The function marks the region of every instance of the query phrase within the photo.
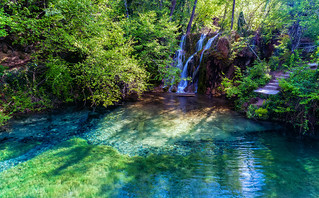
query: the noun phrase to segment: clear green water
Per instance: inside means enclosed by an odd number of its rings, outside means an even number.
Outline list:
[[[63,113],[36,115],[12,122],[12,132],[2,136],[7,138],[0,143],[0,152],[7,153],[1,162],[4,167],[10,155],[21,163],[0,173],[0,197],[157,197],[319,197],[319,144],[315,141],[303,141],[282,135],[285,129],[276,124],[247,120],[230,110],[223,101],[209,100],[204,97],[188,98],[177,97],[172,94],[165,95],[147,95],[141,101],[110,110],[101,110],[93,114],[86,111],[65,110]],[[16,158],[21,144],[29,144],[34,146],[25,147],[32,150],[28,152],[23,150],[26,154],[21,158]]]

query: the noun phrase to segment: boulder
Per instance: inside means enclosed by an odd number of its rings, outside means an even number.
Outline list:
[[[221,37],[223,38],[220,38],[217,44],[217,50],[221,55],[222,58],[226,59],[228,57],[230,50],[230,45],[229,40],[225,37]]]

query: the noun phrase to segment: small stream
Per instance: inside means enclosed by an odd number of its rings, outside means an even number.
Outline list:
[[[99,109],[93,113],[88,110],[76,110],[72,108],[68,108],[63,111],[32,115],[12,121],[10,127],[10,132],[0,132],[0,152],[9,150],[8,155],[4,156],[0,153],[0,178],[5,177],[20,166],[25,171],[33,167],[29,163],[57,148],[57,146],[78,137],[92,147],[110,146],[130,161],[117,172],[112,173],[112,177],[106,176],[98,185],[94,184],[98,194],[90,194],[94,197],[319,197],[319,144],[314,141],[303,141],[284,135],[286,129],[275,123],[251,121],[244,118],[230,109],[225,101],[217,99],[211,100],[204,96],[190,97],[178,97],[173,93],[165,94],[148,94],[137,102],[128,103],[119,107],[108,109]],[[32,193],[24,196],[43,197],[50,196],[46,186],[39,186],[36,191],[28,190]],[[74,193],[78,187],[74,186],[62,193],[63,197],[83,197],[84,195]],[[2,186],[0,181],[0,189],[4,189],[14,191],[13,183],[7,186]],[[22,178],[19,185],[27,186],[28,178]],[[45,178],[53,182],[55,176],[46,173]],[[87,163],[88,159],[77,159],[76,164]],[[77,186],[85,185],[79,179]],[[0,192],[0,196],[11,197]],[[35,192],[42,192],[39,196]],[[19,174],[24,175],[23,170]]]

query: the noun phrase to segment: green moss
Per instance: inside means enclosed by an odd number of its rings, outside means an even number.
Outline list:
[[[207,64],[207,58],[204,56],[200,66],[199,72],[198,87],[198,93],[203,94],[205,93],[206,89],[206,75],[207,69],[205,64]]]
[[[125,175],[120,171],[129,160],[127,156],[120,155],[117,151],[107,146],[95,146],[87,144],[86,140],[78,139],[73,139],[60,145],[55,149],[48,151],[33,159],[19,165],[0,174],[0,197],[94,197],[98,196],[102,185],[109,185],[109,188],[114,189],[117,181]]]
[[[38,142],[25,143],[19,142],[6,142],[8,143],[0,144],[0,161],[2,161],[17,157],[25,153],[31,149],[35,146],[39,144]]]
[[[4,172],[0,173],[0,197],[110,197],[117,196],[118,190],[127,184],[133,183],[135,184],[143,182],[145,178],[150,178],[159,172],[168,172],[176,174],[183,178],[191,177],[196,171],[196,161],[214,160],[214,158],[203,158],[197,154],[187,156],[155,155],[150,155],[147,157],[131,157],[121,154],[113,148],[105,145],[89,145],[84,139],[76,138],[65,142],[54,148],[26,162],[20,164]],[[152,183],[144,186],[146,188],[152,188]]]
[[[186,51],[185,57],[189,57],[196,52],[196,46],[198,41],[199,41],[201,34],[191,34],[186,37],[185,49]]]

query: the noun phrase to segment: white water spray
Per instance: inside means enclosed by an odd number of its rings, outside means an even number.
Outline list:
[[[186,64],[185,64],[182,72],[181,75],[182,80],[180,82],[178,86],[178,90],[177,93],[182,93],[186,92],[184,90],[187,86],[188,83],[186,79],[188,76],[188,66],[189,62],[193,59],[194,55],[198,53],[203,47],[203,43],[206,37],[206,34],[202,34],[198,42],[197,43],[196,48],[196,52],[187,59]]]
[[[219,34],[217,34],[217,35],[208,40],[207,44],[205,46],[200,58],[200,62],[198,66],[193,74],[192,78],[195,79],[196,76],[199,71],[200,65],[202,61],[205,51],[211,48],[213,42],[218,38]],[[195,93],[197,92],[198,86],[196,82],[195,85],[196,83],[195,88]]]

